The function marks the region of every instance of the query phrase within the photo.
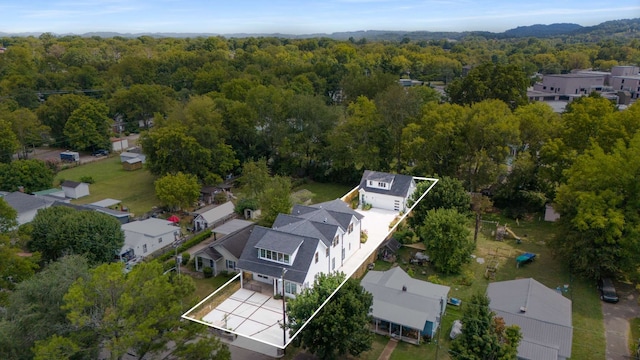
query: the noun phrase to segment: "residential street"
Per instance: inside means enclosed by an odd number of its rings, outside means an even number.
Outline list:
[[[630,285],[626,284],[616,283],[615,285],[620,299],[619,303],[613,304],[602,302],[602,309],[604,317],[606,344],[606,360],[626,360],[630,359],[628,347],[629,324],[628,320],[640,316],[640,307],[638,303],[637,291]]]

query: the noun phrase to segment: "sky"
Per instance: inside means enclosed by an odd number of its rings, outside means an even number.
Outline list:
[[[571,23],[589,26],[610,20],[640,17],[640,3],[636,1],[609,2],[598,0],[409,0],[239,0],[232,1],[205,0],[1,0],[0,5],[0,32],[14,33],[29,32],[49,32],[57,34],[96,32],[143,33],[169,32],[174,33],[210,33],[214,34],[259,33],[307,34],[365,30],[442,31],[483,31],[500,32],[519,26],[538,24]]]

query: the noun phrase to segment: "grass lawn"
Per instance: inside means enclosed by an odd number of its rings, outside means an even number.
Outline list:
[[[212,293],[232,278],[232,276],[217,275],[219,276],[208,278],[193,278],[196,285],[196,289],[193,295],[200,301]],[[234,273],[230,275],[235,275]]]
[[[89,186],[90,195],[72,202],[79,204],[87,204],[107,198],[111,198],[121,200],[123,206],[128,208],[135,217],[151,210],[153,206],[160,205],[155,193],[154,182],[156,177],[145,170],[126,171],[122,167],[119,157],[115,156],[110,158],[96,161],[61,171],[57,174],[54,184],[58,184],[61,179],[79,181],[82,177],[91,176],[95,182]]]
[[[631,354],[635,353],[638,346],[638,342],[640,338],[640,318],[634,318],[629,321],[630,325],[629,343],[629,347]]]
[[[292,192],[295,192],[301,190],[308,190],[313,194],[311,200],[312,203],[319,203],[336,199],[341,197],[347,193],[348,191],[352,190],[354,186],[337,184],[329,183],[321,183],[312,182],[305,184],[301,185],[293,189]]]

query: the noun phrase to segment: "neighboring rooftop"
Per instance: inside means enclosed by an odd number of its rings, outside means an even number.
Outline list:
[[[407,196],[413,178],[412,176],[397,174],[391,174],[369,170],[365,170],[360,183],[360,188],[364,189],[368,192],[383,194],[391,196],[400,196],[402,197]],[[384,189],[373,187],[369,187],[366,182],[369,181],[391,183],[391,189]]]
[[[166,233],[172,231],[178,231],[181,229],[175,226],[172,222],[165,220],[154,218],[149,218],[149,219],[137,221],[130,222],[122,225],[122,230],[134,232],[155,237]]]

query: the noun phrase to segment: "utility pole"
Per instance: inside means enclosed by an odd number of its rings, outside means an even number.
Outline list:
[[[282,268],[282,278],[281,276],[282,282],[282,301],[283,321],[283,345],[286,345],[286,323],[285,294],[285,289],[284,276],[288,269]]]

